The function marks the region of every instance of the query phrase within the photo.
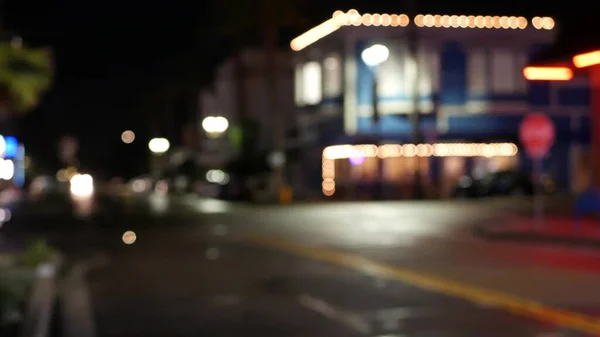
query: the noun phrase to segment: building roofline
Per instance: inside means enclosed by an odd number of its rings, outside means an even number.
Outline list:
[[[312,28],[293,39],[290,43],[291,50],[299,51],[345,26],[370,26],[393,27],[407,27],[412,23],[420,28],[450,28],[463,29],[467,28],[478,29],[526,29],[530,23],[536,30],[554,30],[556,21],[551,17],[541,17],[537,16],[529,20],[521,16],[495,16],[473,15],[444,15],[418,14],[411,20],[407,14],[386,14],[370,13],[360,14],[355,8],[345,12],[338,10],[333,13],[331,18]]]

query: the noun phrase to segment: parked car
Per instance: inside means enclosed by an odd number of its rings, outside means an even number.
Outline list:
[[[520,171],[512,170],[491,173],[480,179],[470,176],[464,176],[460,178],[459,182],[455,188],[453,193],[454,197],[467,198],[472,198],[496,196],[516,196],[533,195],[535,191],[534,179],[530,176]]]

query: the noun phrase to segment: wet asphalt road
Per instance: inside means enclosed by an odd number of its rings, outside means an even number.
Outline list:
[[[447,279],[480,286],[594,316],[599,312],[600,292],[594,291],[600,278],[600,260],[597,252],[489,243],[472,237],[469,230],[472,221],[484,221],[506,204],[477,204],[425,203],[393,203],[306,205],[283,208],[234,206],[217,201],[180,198],[153,197],[132,199],[102,198],[89,218],[76,216],[70,203],[59,198],[32,203],[13,210],[13,220],[2,229],[5,242],[16,242],[41,235],[61,248],[73,262],[90,265],[85,277],[92,326],[96,336],[423,336],[441,337],[462,336],[585,336],[540,319],[512,314],[502,308],[480,304],[472,300],[450,296],[443,291],[424,290],[420,285],[402,278],[368,274],[361,270],[257,244],[247,238],[253,236],[275,237],[309,247],[356,255],[418,272],[425,272]],[[123,244],[121,236],[125,230],[135,230],[138,240],[132,245]],[[88,263],[100,255],[102,263]]]
[[[242,244],[209,240],[180,240],[177,246],[164,242],[171,237],[152,236],[128,247],[123,246],[109,254],[109,263],[91,273],[89,278],[97,327],[99,336],[295,336],[478,336],[534,336],[545,329],[535,321],[419,289],[415,287],[385,279],[370,277],[334,266]]]

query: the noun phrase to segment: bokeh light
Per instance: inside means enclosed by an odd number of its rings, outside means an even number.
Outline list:
[[[137,237],[136,233],[132,231],[127,231],[123,234],[122,239],[125,244],[131,245],[136,241]]]
[[[72,195],[78,197],[89,197],[93,195],[94,191],[94,187],[93,178],[88,174],[76,174],[71,177],[70,182],[70,190]]]
[[[170,147],[170,143],[167,139],[163,138],[152,138],[148,144],[148,147],[152,153],[159,154],[160,154],[164,153],[168,151]]]
[[[365,158],[366,160],[365,156],[360,155],[356,155],[349,158],[349,160],[350,164],[354,166],[358,166],[365,162]]]
[[[127,130],[123,132],[121,136],[122,141],[126,144],[129,144],[133,142],[135,138],[135,134],[134,132],[130,130]]]
[[[12,160],[2,159],[0,157],[0,179],[6,180],[10,180],[14,177],[15,171],[15,166],[13,161]]]

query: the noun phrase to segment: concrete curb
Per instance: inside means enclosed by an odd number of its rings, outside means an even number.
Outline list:
[[[573,248],[591,248],[600,249],[600,240],[583,237],[566,237],[557,235],[525,232],[506,231],[498,230],[497,228],[502,226],[502,224],[511,220],[509,219],[504,219],[504,221],[498,220],[498,222],[487,224],[479,224],[474,226],[472,231],[473,235],[486,240],[493,241],[500,241],[518,243],[548,244],[565,246]]]
[[[61,311],[63,331],[63,337],[96,337],[96,329],[90,293],[86,279],[86,274],[91,270],[103,266],[109,262],[107,257],[103,255],[98,255],[87,260],[75,264],[66,276],[63,284],[61,293],[62,305]]]
[[[58,271],[63,264],[63,258],[59,256],[52,261],[42,264],[36,269],[36,278],[29,301],[26,312],[25,320],[22,327],[20,337],[48,337],[50,333],[52,318],[54,313],[55,303],[57,296],[57,285]]]

